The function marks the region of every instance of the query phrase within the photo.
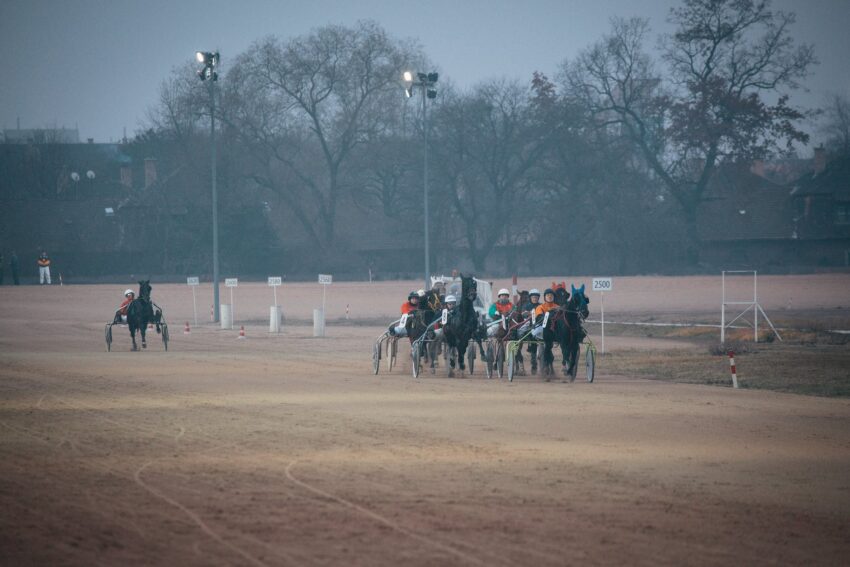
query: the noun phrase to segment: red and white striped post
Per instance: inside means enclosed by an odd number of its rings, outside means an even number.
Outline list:
[[[734,388],[738,388],[738,384],[736,370],[736,366],[734,356],[734,352],[730,350],[728,353],[732,378],[732,383]]]

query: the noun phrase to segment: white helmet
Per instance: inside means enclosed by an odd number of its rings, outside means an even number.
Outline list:
[[[536,288],[532,288],[529,292],[529,296],[534,295],[540,296],[541,295],[540,291]]]
[[[445,302],[448,303],[456,303],[457,301],[456,297],[453,295],[447,295],[445,299]]]
[[[509,289],[503,288],[499,290],[497,296],[506,295],[510,295]]]
[[[124,295],[125,297],[129,295],[135,295],[135,292],[131,289],[127,289],[126,291],[125,289]]]
[[[421,289],[417,291],[417,294],[420,298],[425,296],[426,294],[425,290],[423,289]]]

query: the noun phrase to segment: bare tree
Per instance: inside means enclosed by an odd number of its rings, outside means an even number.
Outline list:
[[[834,153],[844,156],[850,155],[850,99],[844,95],[834,94],[828,98],[827,103],[823,111],[821,131],[827,138],[826,145]]]
[[[794,125],[805,115],[788,105],[788,91],[796,88],[815,60],[811,45],[795,46],[789,30],[795,15],[770,10],[768,0],[685,0],[682,7],[671,9],[670,19],[677,27],[675,33],[662,39],[669,82],[665,84],[643,46],[650,31],[646,19],[613,19],[611,33],[563,67],[563,82],[570,95],[591,110],[603,127],[616,127],[636,145],[645,163],[681,207],[690,244],[690,262],[698,261],[699,239],[696,227],[698,207],[720,160],[761,157],[780,148],[781,143],[807,142],[808,136]],[[764,99],[776,97],[771,105]]]
[[[360,22],[355,27],[327,26],[287,42],[269,38],[255,45],[237,61],[230,87],[232,102],[229,124],[238,131],[248,151],[263,168],[252,176],[256,182],[284,197],[309,235],[321,247],[328,249],[334,245],[334,229],[338,203],[344,188],[344,170],[355,148],[381,131],[386,107],[398,99],[400,74],[405,62],[415,56],[373,22]]]
[[[435,112],[434,148],[440,168],[439,173],[446,197],[452,204],[452,212],[460,222],[462,238],[466,241],[473,264],[477,270],[483,270],[488,257],[496,246],[509,244],[508,235],[521,232],[520,224],[527,218],[515,215],[516,201],[525,194],[529,171],[544,153],[549,132],[533,122],[529,91],[516,82],[497,81],[483,84],[466,94],[448,92]]]

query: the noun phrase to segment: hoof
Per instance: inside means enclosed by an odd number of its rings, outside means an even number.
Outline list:
[[[144,349],[148,348],[147,347],[146,343],[142,343],[142,348]]]
[[[569,369],[565,366],[561,368],[564,376],[568,376],[569,374]]]
[[[454,370],[451,370],[451,368],[448,372],[448,377],[454,377]]]

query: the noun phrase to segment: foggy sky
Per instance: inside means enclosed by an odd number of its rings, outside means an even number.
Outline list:
[[[15,128],[18,117],[22,128],[78,126],[82,140],[91,136],[96,142],[118,141],[125,126],[129,137],[144,124],[146,109],[156,104],[159,85],[173,69],[191,59],[196,50],[219,50],[222,55],[222,72],[236,55],[264,36],[294,37],[328,23],[352,25],[359,19],[374,19],[396,37],[418,40],[441,74],[463,88],[484,80],[503,77],[529,80],[535,69],[554,76],[559,63],[601,37],[608,29],[610,16],[648,16],[654,32],[670,31],[666,19],[670,7],[680,3],[673,0],[524,0],[520,1],[444,0],[273,1],[161,0],[0,0],[0,128]],[[815,107],[832,91],[850,95],[850,0],[775,0],[774,8],[798,13],[792,32],[798,42],[813,43],[820,62],[807,83],[810,92],[792,95],[792,103]]]

